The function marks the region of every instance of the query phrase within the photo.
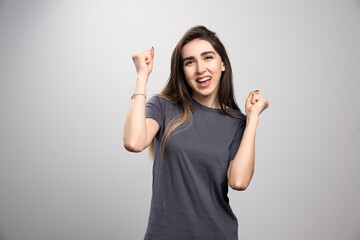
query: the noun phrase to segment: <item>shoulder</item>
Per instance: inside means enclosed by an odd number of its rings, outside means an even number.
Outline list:
[[[160,107],[164,107],[165,105],[169,103],[169,101],[164,98],[157,95],[155,95],[151,96],[151,97],[147,99],[146,104],[149,105],[155,105]]]
[[[153,95],[155,96],[151,96],[146,102],[146,108],[149,111],[153,110],[165,115],[181,113],[182,112],[182,108],[180,105],[172,103],[171,101],[164,97],[157,95]]]
[[[161,96],[157,95],[155,95],[151,96],[150,98],[148,98],[146,102],[148,103],[152,103],[163,104],[170,103],[170,101]]]
[[[238,119],[240,123],[241,122],[246,122],[246,115],[245,115],[241,112],[237,110],[230,107],[225,110],[230,114],[234,116],[234,118]]]
[[[156,94],[156,95],[151,96],[146,102],[146,104],[156,105],[162,107],[160,108],[165,109],[169,107],[178,107],[180,106],[172,102],[168,99],[162,96]]]

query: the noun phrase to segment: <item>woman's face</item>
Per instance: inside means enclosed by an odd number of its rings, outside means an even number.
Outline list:
[[[187,81],[193,90],[192,97],[197,100],[201,100],[208,99],[216,101],[219,88],[220,79],[221,77],[222,71],[225,71],[225,67],[220,56],[208,41],[199,39],[195,39],[183,46],[181,53],[183,64],[184,73]]]

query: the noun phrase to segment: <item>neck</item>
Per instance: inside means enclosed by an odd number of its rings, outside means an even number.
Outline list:
[[[220,106],[218,101],[217,96],[213,97],[206,97],[193,95],[192,97],[198,102],[204,106],[211,108],[220,109]]]

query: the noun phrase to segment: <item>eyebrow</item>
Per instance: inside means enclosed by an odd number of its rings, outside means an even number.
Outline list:
[[[201,56],[207,55],[208,54],[212,54],[216,55],[214,51],[206,51],[202,53],[201,52]],[[192,60],[195,58],[192,56],[188,57],[187,57],[183,59],[183,63],[184,62],[187,60]]]

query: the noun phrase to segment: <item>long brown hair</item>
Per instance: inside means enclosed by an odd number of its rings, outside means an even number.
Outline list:
[[[164,98],[174,104],[181,106],[183,109],[183,114],[171,120],[165,128],[160,144],[160,151],[162,154],[165,148],[165,144],[171,133],[183,124],[192,118],[192,112],[194,109],[192,102],[192,89],[187,82],[184,73],[181,53],[184,46],[188,43],[195,39],[207,40],[219,54],[224,64],[226,70],[222,72],[219,86],[218,101],[222,111],[227,115],[234,117],[239,117],[228,112],[225,108],[230,107],[242,113],[236,102],[234,95],[232,68],[225,48],[215,33],[202,26],[195,26],[188,30],[183,36],[177,44],[172,54],[171,61],[171,72],[168,80],[165,86],[157,96]],[[154,139],[149,148],[150,155],[154,157]]]

